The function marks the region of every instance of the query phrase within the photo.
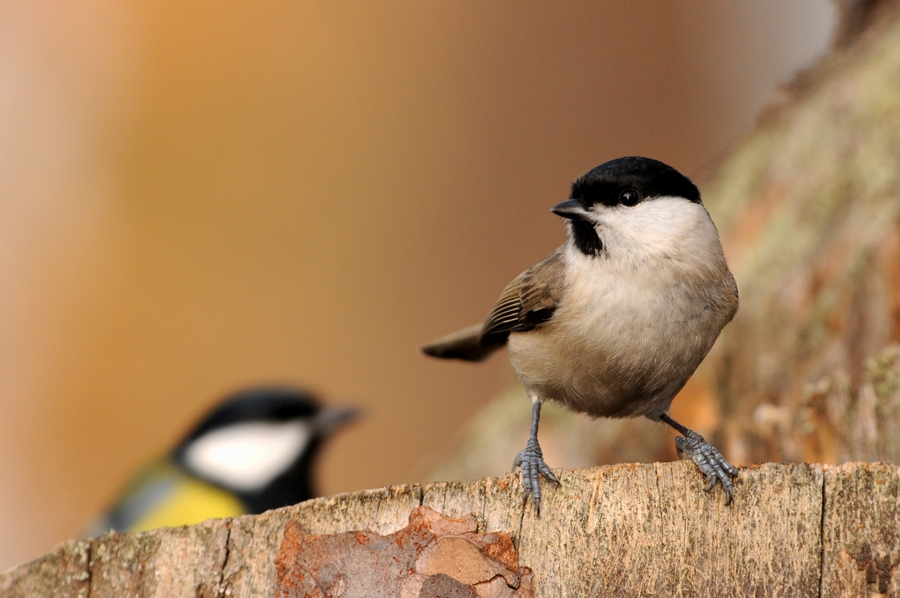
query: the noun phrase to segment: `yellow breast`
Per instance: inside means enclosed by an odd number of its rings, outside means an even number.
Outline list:
[[[239,500],[227,492],[198,480],[183,478],[176,485],[170,495],[163,499],[129,528],[131,532],[146,531],[162,527],[173,527],[196,524],[211,518],[229,518],[245,514],[245,509]]]

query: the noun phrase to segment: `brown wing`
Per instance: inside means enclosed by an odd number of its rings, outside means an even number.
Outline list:
[[[506,343],[510,332],[526,331],[535,328],[552,316],[562,294],[564,275],[564,262],[560,248],[544,260],[515,278],[504,290],[484,324],[475,325],[436,340],[423,347],[422,351],[434,357],[472,361],[481,361]]]
[[[541,262],[528,269],[507,285],[484,324],[479,340],[485,346],[504,344],[507,340],[510,332],[521,332],[533,329],[551,318],[561,298],[564,286],[564,261],[561,247]]]

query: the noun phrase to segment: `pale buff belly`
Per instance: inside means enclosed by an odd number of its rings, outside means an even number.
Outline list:
[[[509,335],[510,359],[526,389],[541,398],[561,402],[571,409],[597,417],[657,416],[667,410],[676,393],[682,388],[711,347],[721,327],[699,305],[687,319],[663,318],[659,313],[672,313],[652,309],[634,310],[626,306],[614,313],[599,314],[594,318],[554,318],[541,329]],[[560,321],[583,322],[580,329],[560,326]]]

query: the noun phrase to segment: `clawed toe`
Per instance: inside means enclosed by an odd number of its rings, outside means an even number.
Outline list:
[[[721,484],[726,494],[726,505],[732,503],[734,483],[732,479],[738,475],[738,470],[726,461],[718,450],[710,444],[700,435],[689,430],[683,437],[676,437],[676,447],[680,458],[690,458],[707,479],[707,484],[705,491],[711,491],[717,483]]]
[[[543,459],[542,452],[536,438],[530,438],[525,449],[519,452],[514,461],[512,469],[521,466],[524,489],[523,501],[527,503],[529,496],[533,497],[536,510],[540,516],[541,493],[540,478],[542,476],[552,483],[559,485],[560,483]]]

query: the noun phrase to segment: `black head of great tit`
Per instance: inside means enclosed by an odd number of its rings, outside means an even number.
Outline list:
[[[298,503],[316,496],[314,470],[316,458],[323,441],[344,424],[354,419],[357,413],[355,409],[323,406],[311,395],[301,390],[284,387],[258,387],[239,392],[227,398],[207,414],[178,444],[169,454],[147,465],[134,476],[111,509],[89,528],[87,535],[96,535],[112,529],[123,531],[139,531],[198,523],[207,519],[260,513],[266,510]]]

